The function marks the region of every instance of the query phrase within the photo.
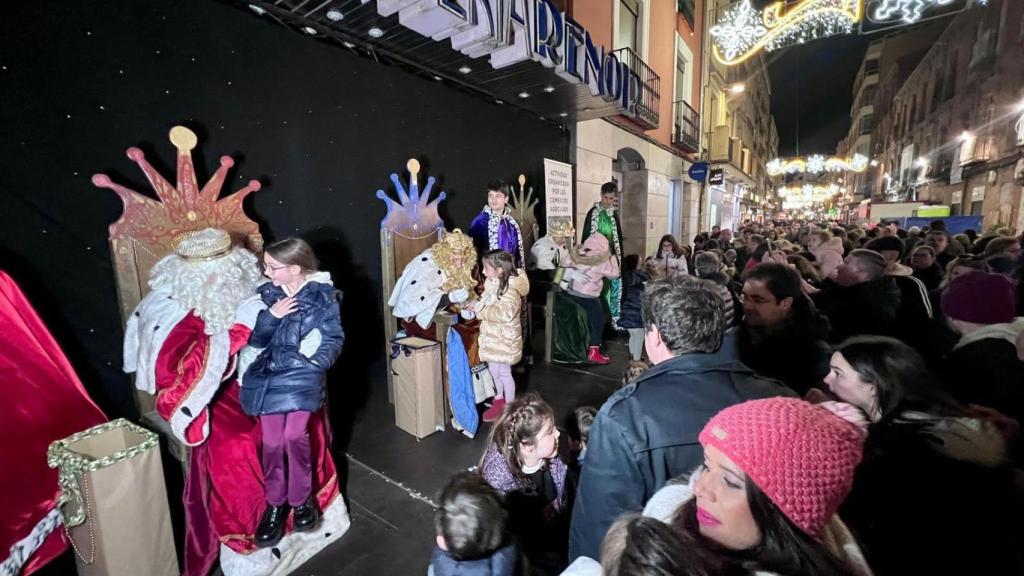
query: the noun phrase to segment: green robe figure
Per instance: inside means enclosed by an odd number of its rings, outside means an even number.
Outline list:
[[[622,233],[619,213],[616,207],[618,195],[618,188],[616,182],[607,182],[601,186],[601,200],[590,209],[585,220],[582,235],[582,241],[586,240],[590,235],[596,232],[605,236],[608,240],[611,253],[613,257],[618,258],[621,265],[622,251]],[[622,289],[621,278],[614,278],[606,281],[602,295],[611,316],[613,329],[619,330],[618,321],[620,316]]]

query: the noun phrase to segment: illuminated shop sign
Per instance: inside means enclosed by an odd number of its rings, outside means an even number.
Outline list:
[[[377,11],[382,17],[398,13],[401,25],[437,41],[450,40],[453,49],[473,58],[488,56],[490,65],[497,70],[527,60],[538,62],[569,82],[587,85],[592,94],[616,105],[624,115],[636,116],[643,88],[641,77],[612,53],[594,43],[589,32],[571,17],[559,11],[553,0],[377,0]]]

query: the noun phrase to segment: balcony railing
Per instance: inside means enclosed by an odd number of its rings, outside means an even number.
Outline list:
[[[620,62],[624,63],[639,77],[642,87],[642,92],[636,106],[635,116],[630,118],[634,123],[646,130],[655,129],[659,124],[660,86],[660,76],[651,68],[631,48],[622,48],[612,52]]]
[[[672,145],[678,149],[687,152],[699,152],[700,118],[698,113],[684,101],[675,101],[673,105],[673,120]]]

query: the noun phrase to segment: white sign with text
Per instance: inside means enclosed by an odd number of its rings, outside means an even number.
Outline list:
[[[549,230],[553,223],[560,220],[573,223],[572,187],[573,171],[572,165],[544,158],[545,208],[546,225]]]

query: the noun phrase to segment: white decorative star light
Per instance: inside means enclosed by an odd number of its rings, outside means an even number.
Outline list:
[[[825,171],[825,156],[818,154],[810,156],[807,160],[807,172],[814,173],[821,173]]]
[[[1016,144],[1019,146],[1024,145],[1024,113],[1018,120],[1015,125],[1016,135]]]
[[[724,54],[727,60],[732,60],[742,53],[746,52],[756,44],[758,40],[768,32],[767,28],[761,24],[762,18],[762,13],[751,6],[749,0],[744,0],[741,4],[726,12],[719,24],[711,27],[709,31],[719,48]]]
[[[887,22],[897,20],[901,20],[906,23],[911,24],[920,20],[924,11],[934,6],[942,6],[950,4],[956,0],[883,0],[871,13],[872,20],[879,22]]]
[[[779,1],[770,4],[762,11],[751,8],[749,0],[744,0],[740,4],[724,13],[719,24],[709,29],[715,45],[715,56],[721,63],[736,65],[761,50],[772,50],[833,35],[851,33],[862,16],[862,0],[802,0],[796,3]]]

